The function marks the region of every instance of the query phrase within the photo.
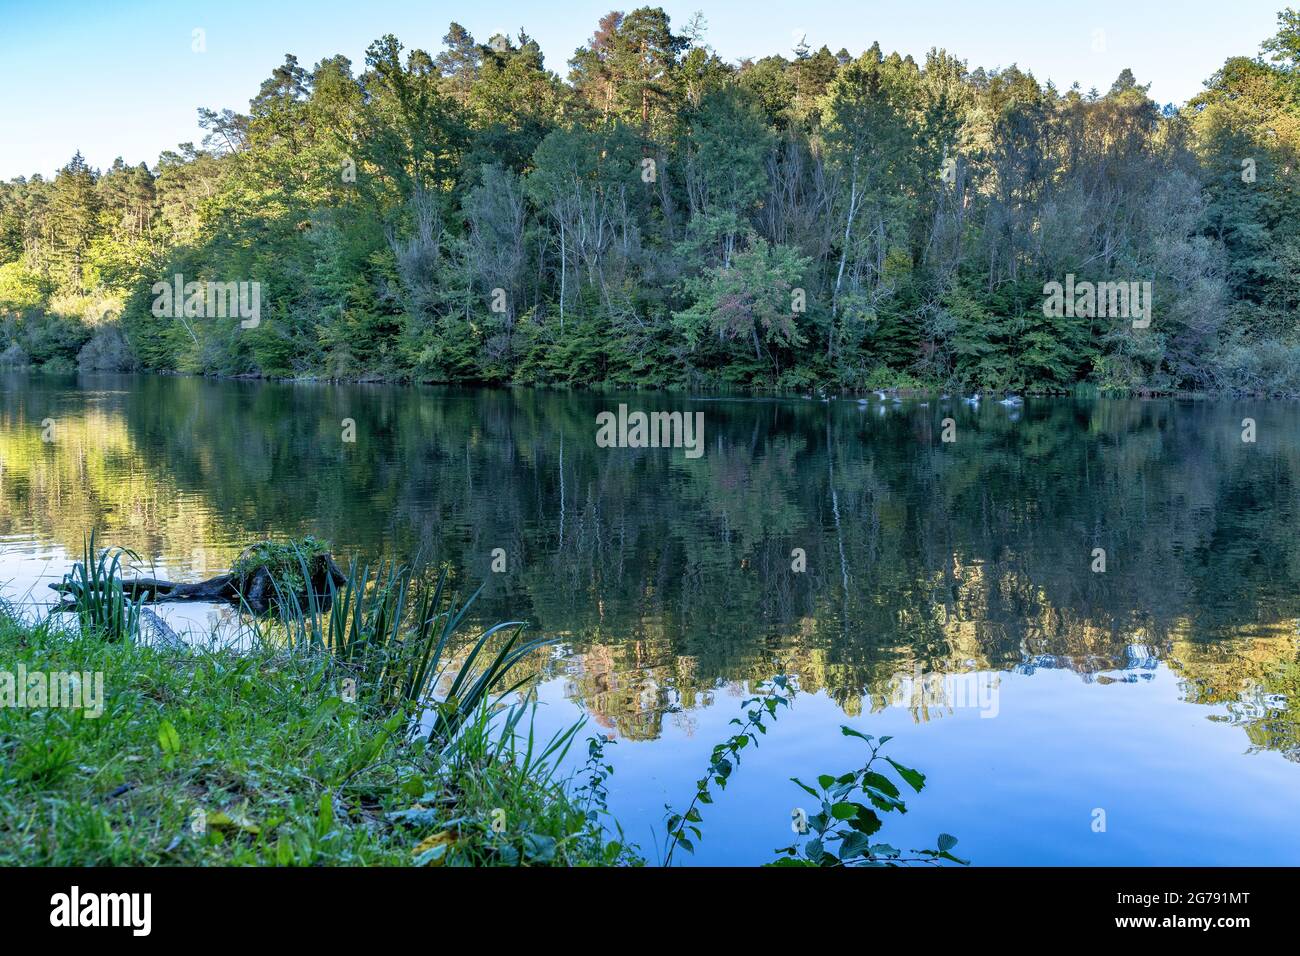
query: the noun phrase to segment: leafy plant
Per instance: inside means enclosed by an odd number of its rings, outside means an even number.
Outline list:
[[[621,825],[610,813],[606,782],[615,771],[605,754],[605,748],[617,742],[611,737],[597,735],[588,738],[588,759],[578,776],[584,781],[571,791],[574,802],[585,809],[588,823],[592,826],[605,865],[627,863],[643,866],[644,860],[637,845],[629,843]],[[613,839],[605,839],[602,818],[608,818],[613,828]]]
[[[600,816],[608,813],[608,789],[605,783],[614,772],[614,767],[607,761],[604,748],[617,742],[612,738],[601,735],[595,735],[588,738],[588,758],[580,774],[584,782],[574,790],[575,798],[587,805],[589,819],[595,823]]]
[[[714,747],[706,774],[697,782],[695,795],[683,813],[677,813],[667,805],[666,828],[669,836],[662,865],[671,866],[673,855],[679,845],[688,852],[694,852],[694,844],[687,834],[688,830],[698,841],[702,836],[700,806],[713,803],[712,785],[724,790],[735,767],[739,765],[741,752],[751,743],[758,745],[757,733],[768,733],[764,721],[775,719],[779,706],[789,706],[794,695],[794,689],[787,674],[779,674],[759,685],[758,694],[742,702],[741,707],[747,709],[745,722],[735,717],[729,722],[742,728],[727,740]]]
[[[946,861],[965,865],[969,863],[950,853],[958,839],[946,833],[939,834],[935,848],[909,851],[913,856],[905,857],[900,850],[886,843],[871,841],[884,825],[880,813],[907,812],[901,789],[889,776],[875,768],[882,748],[892,737],[875,738],[842,725],[842,734],[863,740],[870,749],[870,756],[862,768],[839,776],[819,775],[816,788],[792,777],[793,782],[820,803],[820,811],[807,817],[808,838],[801,847],[798,843],[777,851],[785,855],[767,866],[899,866],[911,863],[939,865]],[[885,761],[904,784],[918,794],[925,786],[925,775],[884,756]]]

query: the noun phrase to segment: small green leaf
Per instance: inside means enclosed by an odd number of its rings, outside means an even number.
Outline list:
[[[894,768],[903,780],[909,784],[915,792],[920,792],[925,784],[925,776],[921,773],[913,769],[906,767],[887,757],[886,759]]]
[[[555,861],[557,842],[555,837],[528,833],[523,837],[524,855],[529,862],[546,863]]]
[[[277,865],[283,867],[292,865],[294,861],[294,856],[291,844],[285,835],[281,834],[277,840],[276,851],[276,857]]]
[[[898,788],[889,778],[875,771],[868,771],[863,775],[862,784],[865,787],[872,787],[892,797],[897,797],[901,794]]]
[[[859,805],[855,816],[850,824],[853,829],[865,835],[869,836],[880,830],[883,824],[878,815],[867,807]]]
[[[164,755],[173,756],[180,752],[181,743],[178,732],[169,721],[164,720],[160,725],[158,731],[158,739]]]
[[[863,791],[874,806],[883,812],[890,812],[897,811],[905,813],[907,808],[904,802],[869,786],[864,786]]]
[[[317,839],[322,838],[329,834],[334,828],[335,823],[331,795],[327,792],[321,795],[317,823]]]
[[[797,785],[811,796],[815,798],[819,796],[815,790],[798,779],[792,777],[791,780]]]
[[[866,854],[870,847],[868,834],[860,832],[850,832],[844,838],[840,846],[840,855],[842,859],[848,859]]]

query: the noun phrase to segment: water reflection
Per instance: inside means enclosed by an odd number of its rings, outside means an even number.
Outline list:
[[[734,710],[729,691],[768,677],[774,660],[786,661],[804,688],[852,719],[890,712],[923,723],[966,711],[985,726],[1023,719],[1007,713],[1004,682],[1074,682],[1084,706],[1104,706],[1096,688],[1173,680],[1177,699],[1231,725],[1247,747],[1297,760],[1297,620],[1300,616],[1300,411],[1294,403],[1051,400],[973,409],[959,402],[813,402],[219,382],[167,377],[57,379],[8,377],[0,404],[0,529],[8,594],[66,569],[48,561],[80,549],[83,530],[96,525],[104,539],[134,549],[160,575],[197,578],[220,572],[254,537],[314,533],[365,559],[423,554],[450,563],[466,582],[490,581],[476,612],[483,623],[515,616],[563,639],[569,655],[535,663],[565,699],[580,701],[608,731],[635,742],[695,732],[704,712]],[[706,455],[694,461],[673,451],[596,448],[596,413],[622,401],[642,410],[704,411]],[[1241,419],[1256,420],[1258,442],[1241,441]],[[490,573],[492,550],[506,551],[507,572]],[[956,421],[957,442],[941,442],[942,419]],[[344,419],[355,421],[356,443],[343,442]],[[1105,573],[1093,571],[1096,549],[1105,551]],[[54,420],[54,442],[41,441],[46,420]]]

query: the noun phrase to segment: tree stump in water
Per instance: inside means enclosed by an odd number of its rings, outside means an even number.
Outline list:
[[[244,550],[234,564],[230,572],[199,582],[187,583],[148,578],[139,578],[121,581],[123,592],[133,598],[142,598],[148,603],[187,602],[227,602],[239,607],[246,607],[259,616],[281,608],[282,599],[292,597],[303,612],[310,609],[314,595],[316,606],[325,609],[331,604],[333,591],[348,581],[323,543],[309,537],[297,543],[260,542]],[[49,586],[66,597],[74,590],[66,582]]]
[[[233,602],[245,604],[258,615],[279,608],[282,599],[293,597],[299,610],[306,611],[313,605],[326,609],[331,602],[333,593],[348,580],[324,544],[309,537],[294,546],[265,541],[247,548],[234,563],[226,587],[235,594]]]

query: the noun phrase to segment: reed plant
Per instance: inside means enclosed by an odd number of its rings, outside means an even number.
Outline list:
[[[83,540],[83,555],[64,576],[61,589],[66,603],[59,609],[75,612],[83,633],[94,634],[111,641],[133,641],[139,634],[142,606],[148,595],[128,596],[122,585],[122,563],[124,558],[139,561],[135,552],[118,547],[96,550],[96,533],[92,530]]]
[[[517,621],[498,623],[484,630],[476,639],[461,639],[470,610],[483,589],[482,585],[462,602],[449,586],[449,571],[443,567],[432,582],[409,564],[360,565],[354,560],[349,565],[344,583],[321,596],[308,587],[305,606],[281,592],[279,620],[292,647],[323,650],[339,681],[350,681],[358,702],[383,713],[406,709],[415,723],[429,722],[429,743],[448,746],[484,704],[494,709],[529,679],[513,675],[517,665],[554,639],[523,639],[525,623]],[[306,552],[299,552],[303,579],[309,579]],[[276,579],[277,591],[288,586]]]

